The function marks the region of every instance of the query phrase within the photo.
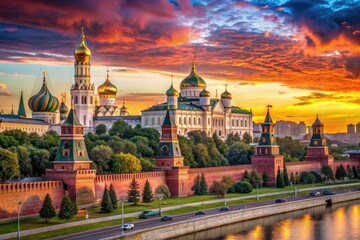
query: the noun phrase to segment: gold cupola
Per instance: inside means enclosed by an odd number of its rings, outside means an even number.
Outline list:
[[[82,32],[81,39],[79,43],[74,52],[74,56],[76,61],[79,62],[88,62],[90,61],[91,53],[90,49],[88,47],[85,38],[84,29],[82,26]]]
[[[107,69],[107,76],[106,80],[103,84],[98,87],[97,91],[99,95],[100,98],[115,98],[118,90],[116,86],[111,83],[109,77],[109,69]]]

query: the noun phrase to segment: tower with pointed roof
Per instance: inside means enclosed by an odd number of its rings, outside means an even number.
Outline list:
[[[324,125],[320,120],[318,114],[316,118],[316,119],[312,125],[312,127],[313,133],[311,138],[310,143],[307,149],[307,155],[305,159],[307,161],[316,161],[321,162],[322,165],[328,165],[332,166],[334,161],[333,156],[329,155],[329,151],[327,146],[326,143],[326,138],[324,134]]]
[[[74,104],[74,108],[79,118],[80,123],[85,127],[85,132],[92,131],[93,126],[94,104],[94,85],[91,81],[91,75],[90,71],[91,65],[90,60],[91,56],[91,52],[87,45],[85,38],[84,30],[82,27],[82,32],[80,41],[76,48],[74,52],[74,56],[75,60],[74,65],[74,82],[70,91],[71,93],[71,99]]]
[[[128,115],[128,113],[127,109],[128,109],[125,104],[125,100],[123,100],[123,105],[120,109],[120,116],[124,116]]]
[[[170,109],[177,109],[178,103],[178,98],[179,94],[177,90],[173,87],[173,78],[171,84],[171,85],[169,89],[166,91],[167,101],[167,105],[168,105]]]
[[[31,97],[28,101],[28,105],[30,109],[32,112],[32,118],[42,120],[50,124],[57,124],[59,120],[58,119],[58,114],[57,112],[60,106],[60,102],[59,101],[56,97],[52,95],[47,86],[46,73],[44,70],[43,75],[43,84],[39,92]]]
[[[21,95],[19,105],[18,112],[18,116],[21,118],[26,118],[26,114],[23,98],[23,91],[21,91]]]
[[[262,125],[262,132],[259,141],[258,145],[256,146],[256,150],[255,155],[251,156],[251,163],[254,169],[256,169],[261,175],[264,171],[269,177],[269,184],[274,185],[275,183],[277,171],[280,167],[281,172],[283,169],[283,158],[285,157],[279,154],[279,147],[276,143],[276,140],[274,136],[274,128],[275,124],[272,119],[270,113],[270,105],[268,105],[267,113],[263,124]]]
[[[88,156],[87,150],[84,139],[84,128],[81,124],[77,116],[73,106],[72,106],[67,117],[61,126],[61,138],[57,153],[53,165],[53,169],[47,169],[45,176],[46,180],[63,180],[70,197],[80,205],[92,203],[95,197],[94,182],[96,170],[90,169],[91,161]]]
[[[170,169],[173,167],[178,167],[183,166],[183,157],[181,154],[179,143],[177,135],[177,127],[171,115],[170,110],[167,110],[162,126],[162,130],[161,135],[160,142],[156,158],[155,159],[155,165],[156,169],[162,169],[160,170]]]

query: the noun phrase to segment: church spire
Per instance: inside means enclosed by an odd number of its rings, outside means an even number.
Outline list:
[[[21,91],[21,95],[19,105],[18,112],[18,116],[21,118],[26,118],[26,114],[24,105],[23,96],[23,91]]]

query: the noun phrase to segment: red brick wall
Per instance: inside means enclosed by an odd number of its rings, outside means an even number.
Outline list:
[[[360,160],[351,159],[349,160],[338,160],[334,161],[334,168],[336,171],[337,166],[343,165],[343,166],[346,170],[347,165],[350,165],[351,169],[354,165],[356,167],[360,166]]]
[[[320,173],[322,167],[320,162],[306,161],[303,161],[299,162],[289,162],[285,163],[286,167],[289,176],[290,178],[290,174],[293,173],[295,177],[295,174],[297,171],[300,177],[300,173],[304,171],[315,171]]]
[[[95,196],[98,201],[100,201],[105,187],[105,183],[109,187],[112,182],[118,195],[127,195],[127,191],[129,190],[129,186],[134,177],[138,183],[140,187],[139,189],[141,194],[147,179],[150,183],[153,191],[154,191],[156,187],[162,184],[166,184],[166,178],[165,171],[159,171],[157,172],[148,172],[128,174],[115,174],[97,175],[95,179]]]
[[[18,209],[18,203],[22,201],[20,213],[21,216],[26,215],[34,214],[38,213],[41,208],[43,199],[48,192],[50,194],[55,208],[59,208],[62,199],[65,194],[62,181],[45,181],[43,182],[17,183],[5,184],[0,184],[0,219],[12,217],[16,217]]]

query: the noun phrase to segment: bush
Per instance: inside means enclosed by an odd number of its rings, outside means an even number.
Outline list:
[[[249,193],[253,191],[253,187],[252,184],[247,181],[241,181],[234,184],[234,186],[235,192],[240,193]]]
[[[321,175],[314,171],[309,172],[313,175],[314,175],[315,179],[315,182],[318,183],[322,183],[323,181],[323,177],[322,179]]]
[[[300,178],[300,182],[303,183],[307,184],[311,184],[316,182],[316,178],[315,177],[312,173],[304,171],[302,173],[301,171]]]

